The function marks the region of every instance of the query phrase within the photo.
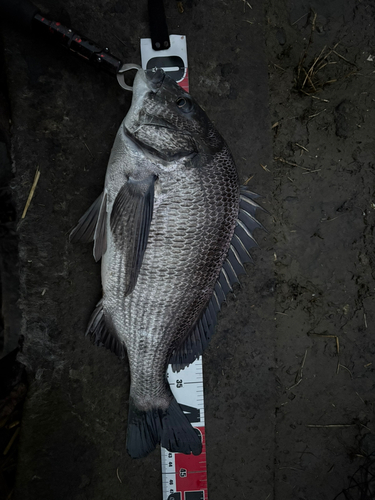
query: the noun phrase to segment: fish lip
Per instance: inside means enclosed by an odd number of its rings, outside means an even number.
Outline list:
[[[143,143],[139,140],[124,126],[125,132],[125,136],[139,149],[147,156],[151,157],[155,161],[160,161],[170,163],[185,157],[192,159],[198,154],[198,151],[194,151],[189,154],[181,153],[180,155],[179,153],[172,155],[167,155],[146,144]]]
[[[154,93],[158,92],[163,85],[165,78],[166,75],[164,71],[160,68],[154,68],[150,70],[144,70],[145,80],[146,78],[146,83],[149,87]],[[155,80],[155,77],[157,81],[153,81],[153,77]]]
[[[165,80],[166,74],[162,69],[159,69],[163,72],[161,76],[158,81],[154,82],[152,80],[153,75],[160,75],[159,70],[156,71],[155,72],[156,68],[147,70],[141,68],[141,69],[137,71],[133,86],[133,92],[139,87],[144,86],[150,91],[155,94],[158,93],[163,86]]]

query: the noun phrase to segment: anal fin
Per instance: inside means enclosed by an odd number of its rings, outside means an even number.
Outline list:
[[[86,331],[86,335],[89,335],[93,343],[98,346],[103,346],[110,350],[115,354],[122,359],[125,357],[126,350],[124,345],[115,334],[111,332],[106,323],[103,308],[102,298],[98,303],[92,314]]]

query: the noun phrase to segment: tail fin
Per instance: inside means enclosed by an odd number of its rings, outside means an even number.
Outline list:
[[[174,397],[169,406],[166,410],[156,409],[145,411],[137,409],[131,398],[130,401],[127,438],[127,451],[132,458],[140,458],[144,457],[154,450],[159,443],[169,451],[198,455],[202,452],[202,444],[199,436],[190,423]]]

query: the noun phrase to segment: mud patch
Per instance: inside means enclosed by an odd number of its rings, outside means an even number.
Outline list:
[[[277,292],[275,325],[278,339],[275,354],[279,384],[279,402],[276,408],[276,443],[275,498],[347,498],[362,498],[351,482],[350,497],[343,496],[350,479],[369,459],[375,448],[364,450],[363,443],[372,434],[372,413],[373,347],[371,339],[374,317],[374,249],[371,243],[374,221],[374,151],[373,131],[375,122],[373,81],[375,76],[371,53],[373,7],[355,2],[316,2],[310,4],[303,2],[267,2],[267,46],[270,77],[270,112],[272,119],[274,162],[270,176],[273,186],[272,200],[274,253]]]

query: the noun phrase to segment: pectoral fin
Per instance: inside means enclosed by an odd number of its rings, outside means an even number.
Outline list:
[[[150,226],[153,214],[154,198],[154,187],[156,176],[151,175],[145,179],[137,180],[130,178],[121,188],[115,200],[110,218],[110,225],[115,244],[119,246],[124,252],[126,265],[125,285],[125,295],[131,294],[135,286],[142,263],[148,240]]]

